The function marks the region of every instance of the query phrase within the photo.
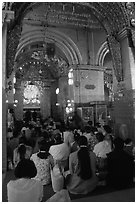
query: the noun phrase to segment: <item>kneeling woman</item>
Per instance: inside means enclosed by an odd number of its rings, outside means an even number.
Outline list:
[[[67,188],[71,194],[86,194],[92,191],[97,186],[98,180],[96,176],[96,157],[94,153],[93,152],[89,152],[87,145],[88,145],[87,139],[85,136],[81,136],[78,141],[78,145],[79,147],[78,151],[75,152],[70,154],[69,159],[69,166],[70,174],[67,176],[66,181]]]

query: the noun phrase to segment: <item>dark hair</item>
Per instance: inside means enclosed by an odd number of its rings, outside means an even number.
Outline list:
[[[110,126],[108,125],[104,125],[103,127],[106,132],[108,133],[112,133],[112,130]]]
[[[52,126],[54,125],[54,122],[52,121],[50,121],[49,125]]]
[[[96,135],[96,137],[99,143],[100,142],[104,140],[104,135],[100,132],[99,131]]]
[[[25,136],[21,136],[20,138],[19,136],[19,144],[26,144],[27,140]]]
[[[91,131],[91,126],[87,125],[84,127],[84,131],[88,133],[92,132]]]
[[[114,140],[112,134],[107,133],[105,137],[105,141],[107,136],[108,137],[110,138],[108,139],[107,140],[111,141],[111,149],[113,149],[114,145]]]
[[[49,149],[50,147],[49,142],[46,141],[44,137],[41,137],[39,141],[38,140],[38,144],[40,152],[38,152],[37,156],[42,159],[47,159],[47,158],[49,154]]]
[[[32,147],[33,150],[34,148],[36,144],[36,143],[35,139],[31,137],[32,138],[28,138],[26,142],[26,145]]]
[[[19,146],[17,150],[20,156],[20,160],[24,159],[25,158],[26,150],[26,146],[23,144],[19,145]]]
[[[18,137],[19,133],[17,130],[18,129],[13,129],[13,137],[16,138]]]
[[[41,134],[42,137],[46,139],[50,138],[49,137],[49,135],[48,131],[44,130]]]
[[[92,126],[93,122],[92,121],[88,121],[88,125]]]
[[[99,127],[100,129],[101,125],[100,123],[96,123],[95,125],[98,129]]]
[[[91,129],[94,134],[96,133],[94,132],[98,132],[98,129],[96,127],[92,127],[92,129]]]
[[[124,142],[122,138],[118,137],[115,139],[114,140],[115,149],[116,149],[120,150],[123,149],[124,145]]]
[[[126,144],[128,144],[132,142],[132,139],[131,138],[127,138],[124,142]]]
[[[78,144],[80,148],[80,151],[79,149],[77,156],[78,154],[79,169],[80,167],[78,175],[79,176],[84,180],[88,180],[87,179],[91,178],[92,174],[92,172],[90,164],[90,159],[89,152],[87,147],[88,143],[87,138],[84,136],[80,136],[79,141],[78,139]]]
[[[22,159],[17,165],[14,171],[14,174],[16,178],[32,178],[36,176],[37,172],[37,170],[33,161],[29,159]]]
[[[81,135],[77,132],[75,132],[74,135],[74,140],[77,141],[79,140],[80,136]]]
[[[58,144],[62,143],[62,138],[60,133],[56,133],[54,137],[56,141],[57,145]]]

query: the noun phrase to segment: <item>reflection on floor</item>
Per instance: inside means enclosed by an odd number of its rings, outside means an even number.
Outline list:
[[[74,195],[70,194],[70,199],[71,197],[72,202],[135,202],[135,188],[133,187],[126,189],[118,191],[109,188],[104,186],[98,186],[94,191],[85,196],[86,195]],[[15,179],[13,172],[14,171],[8,171],[3,181],[2,192],[2,200],[3,202],[7,202],[7,184],[12,178],[12,180]],[[43,201],[45,201],[53,195],[54,195],[54,193],[51,185],[49,185],[44,187],[44,194]]]

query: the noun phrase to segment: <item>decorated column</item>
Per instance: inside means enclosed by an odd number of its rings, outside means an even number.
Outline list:
[[[127,137],[131,137],[134,141],[134,136],[135,132],[134,127],[135,123],[135,111],[134,107],[135,95],[135,68],[134,49],[135,49],[133,44],[131,32],[129,29],[124,29],[118,34],[117,39],[119,43],[120,48],[121,60],[121,67],[119,70],[119,65],[118,63],[117,69],[117,73],[120,73],[121,78],[120,76],[119,78],[117,74],[116,76],[117,80],[117,85],[114,90],[114,107],[115,127],[115,134],[120,136],[124,138],[124,139]],[[117,52],[119,52],[118,49]]]
[[[51,112],[51,108],[50,95],[50,87],[45,85],[44,87],[43,85],[43,87],[40,99],[40,110],[42,118],[45,119],[50,116]]]
[[[6,51],[7,45],[7,25],[14,16],[14,12],[7,10],[3,10],[2,13],[2,170],[3,176],[6,172],[7,168],[7,155],[6,148],[7,130],[7,115],[6,98],[6,65],[6,59],[7,49]]]
[[[64,120],[65,114],[65,110],[67,105],[68,95],[68,77],[66,76],[61,76],[59,79],[58,85],[59,87],[59,94],[57,96],[57,100],[59,105],[58,108],[59,114],[62,120]]]
[[[19,84],[17,85],[16,85],[14,97],[14,107],[15,119],[19,121],[22,120],[23,120],[23,94],[24,88],[23,90],[23,85]]]

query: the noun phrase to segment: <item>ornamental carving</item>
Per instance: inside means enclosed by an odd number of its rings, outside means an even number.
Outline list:
[[[121,55],[120,44],[115,38],[114,36],[110,35],[107,39],[110,52],[111,52],[112,57],[112,61],[113,65],[116,78],[118,82],[123,81],[123,77],[122,62]]]
[[[14,62],[16,51],[19,41],[21,34],[21,27],[18,25],[16,25],[13,29],[8,31],[7,38],[7,76],[8,78],[11,74],[14,68],[14,63],[16,62]]]
[[[125,6],[125,9],[128,17],[129,25],[131,27],[131,31],[132,37],[131,35],[133,44],[135,47],[135,2],[126,2],[124,6]]]

